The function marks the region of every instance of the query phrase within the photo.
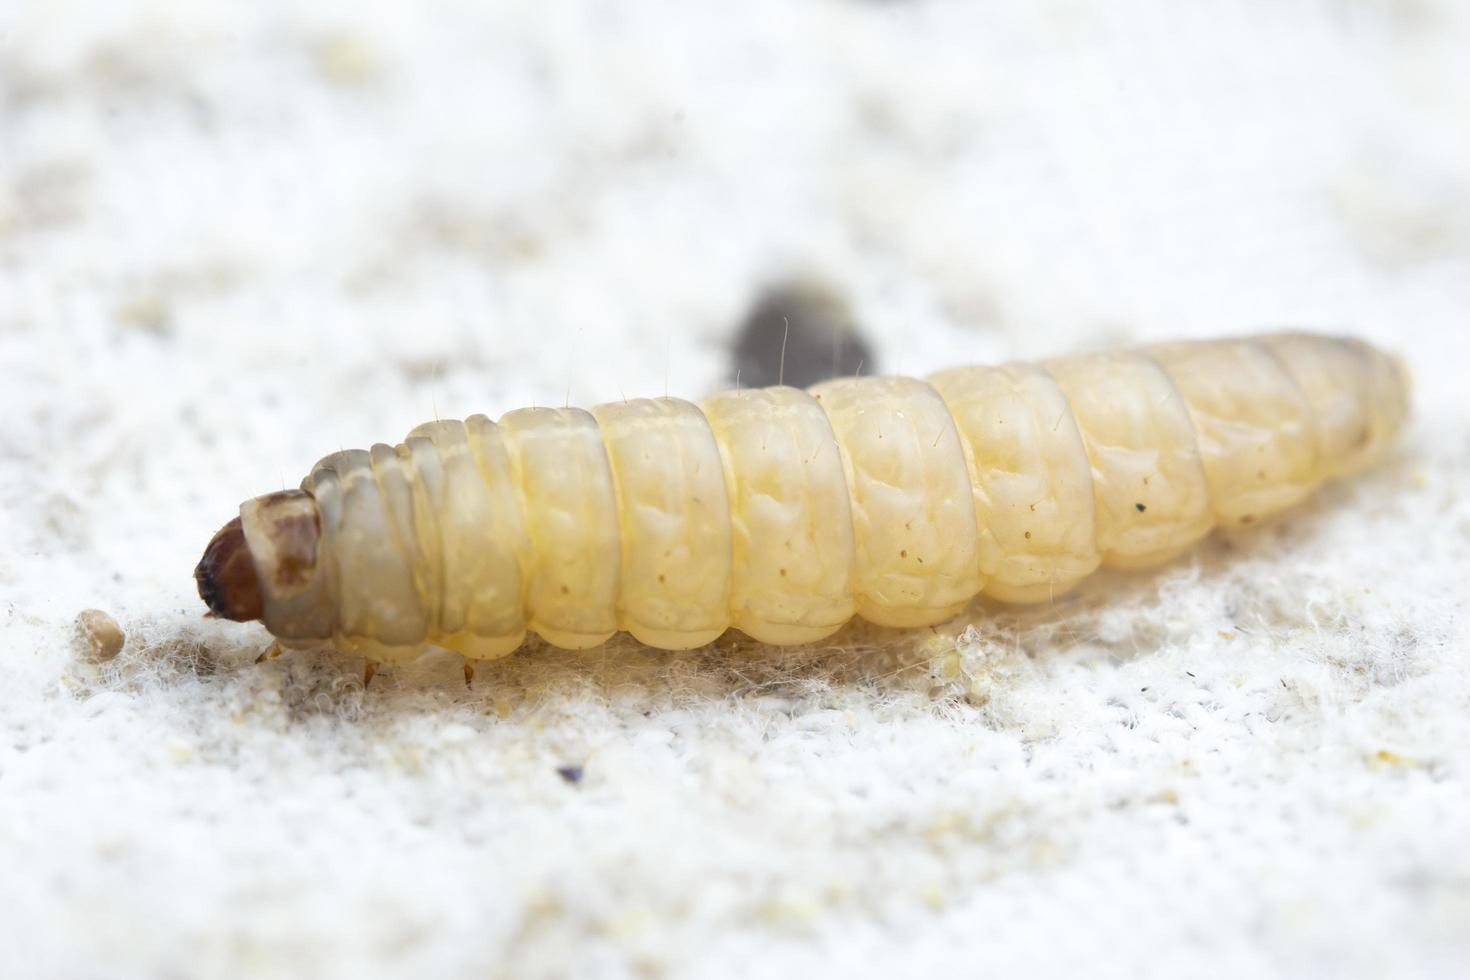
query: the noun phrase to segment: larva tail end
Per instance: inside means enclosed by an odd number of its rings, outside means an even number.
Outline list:
[[[195,576],[200,596],[215,616],[235,621],[250,621],[260,619],[263,614],[263,600],[255,565],[245,538],[241,518],[235,517],[214,535],[195,570]]]

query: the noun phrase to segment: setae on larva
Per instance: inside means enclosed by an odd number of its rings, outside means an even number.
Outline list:
[[[201,596],[216,616],[259,621],[287,648],[332,644],[378,661],[405,662],[433,644],[481,661],[511,654],[530,629],[558,648],[594,648],[622,629],[650,646],[680,651],[709,643],[732,626],[767,644],[801,644],[828,637],[855,615],[885,626],[916,627],[951,618],[981,592],[1007,602],[1041,602],[1073,586],[1101,564],[1136,569],[1167,561],[1221,525],[1249,525],[1302,501],[1321,482],[1365,467],[1381,456],[1407,415],[1408,377],[1399,360],[1356,340],[1287,333],[1247,339],[1177,343],[1028,364],[947,369],[923,381],[901,377],[846,378],[803,390],[787,387],[722,392],[697,405],[677,399],[636,400],[580,409],[535,408],[418,426],[401,445],[334,453],[317,463],[300,488],[252,499],[212,540],[195,572]]]

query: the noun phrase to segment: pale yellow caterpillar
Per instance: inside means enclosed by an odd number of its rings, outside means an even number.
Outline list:
[[[401,445],[335,453],[318,462],[300,489],[249,500],[211,542],[196,572],[201,595],[216,616],[261,621],[285,648],[332,644],[378,661],[404,662],[434,644],[478,661],[509,655],[531,630],[558,648],[595,648],[621,629],[653,647],[679,651],[707,644],[732,627],[768,644],[802,644],[827,638],[855,615],[885,626],[918,627],[951,618],[981,592],[1006,602],[1043,602],[1073,586],[1101,565],[1135,569],[1167,561],[1221,525],[1247,525],[1275,516],[1327,480],[1365,467],[1382,455],[1407,414],[1408,376],[1398,360],[1359,341],[1292,333],[1237,340],[1180,343],[1027,364],[949,369],[922,380],[899,377],[847,378],[800,390],[788,387],[727,391],[696,405],[672,398],[611,403],[592,409],[521,409],[493,422],[482,416],[420,425]]]

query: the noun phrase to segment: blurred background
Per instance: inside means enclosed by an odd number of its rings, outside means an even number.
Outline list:
[[[9,765],[7,889],[16,903],[27,879],[48,894],[0,931],[49,937],[79,907],[122,920],[76,956],[31,948],[38,970],[80,976],[91,955],[121,957],[118,975],[265,973],[395,964],[447,970],[510,963],[644,973],[691,963],[736,916],[747,942],[823,962],[827,901],[770,872],[778,904],[679,906],[691,887],[669,878],[640,908],[671,931],[628,952],[576,895],[628,896],[579,878],[574,854],[505,885],[479,837],[466,844],[485,894],[508,893],[479,957],[439,955],[412,935],[474,886],[445,886],[407,912],[366,882],[313,891],[311,868],[345,868],[375,840],[370,819],[352,829],[275,821],[272,800],[352,809],[304,775],[289,788],[240,758],[315,758],[321,780],[341,769],[327,734],[278,727],[279,742],[247,750],[210,726],[266,696],[240,679],[166,689],[167,711],[121,688],[79,705],[56,692],[67,624],[81,607],[104,605],[142,642],[226,651],[247,663],[257,636],[201,629],[189,571],[210,534],[249,496],[297,483],[315,459],[338,448],[397,441],[426,418],[668,393],[693,399],[766,371],[787,318],[838,338],[792,360],[793,372],[830,357],[844,371],[907,373],[1139,341],[1227,334],[1286,325],[1352,332],[1405,353],[1417,373],[1418,464],[1449,509],[1414,526],[1427,542],[1470,526],[1450,494],[1466,466],[1470,289],[1470,6],[1450,0],[1253,0],[967,3],[927,0],[700,3],[377,2],[241,3],[8,0],[0,8],[0,585],[13,683],[3,710],[18,746]],[[925,932],[926,891],[890,888],[910,852],[884,857],[877,823],[826,853],[876,853],[881,872],[852,871],[852,887],[879,908],[850,966],[874,965],[888,928],[926,936],[936,963],[980,938],[962,919]],[[1340,966],[1332,922],[1284,935],[1265,924],[1302,897],[1291,891],[1226,924],[1212,945],[1209,912],[1175,922],[1161,950],[1208,948],[1236,967],[1257,966],[1252,940],[1298,966]],[[376,799],[386,847],[442,822],[381,751],[359,747],[363,798]],[[1408,895],[1359,937],[1365,964],[1401,964],[1390,927],[1413,921],[1438,943],[1467,911],[1463,880],[1448,907]],[[279,832],[308,911],[239,868],[278,859],[271,846],[232,846],[229,870],[197,881],[190,862],[251,827]],[[153,895],[202,888],[211,900],[164,899],[165,917],[211,958],[177,960],[166,929],[117,910],[138,875]],[[137,769],[136,740],[207,756],[204,769],[159,786]],[[658,846],[602,829],[599,875],[661,862]],[[1064,921],[1076,927],[1134,875],[1127,864],[1092,875]],[[1379,889],[1372,862],[1344,870],[1325,855],[1304,870],[1352,896]],[[380,948],[331,923],[342,906],[408,930]],[[506,820],[557,821],[564,800],[490,800]],[[578,751],[623,738],[661,703],[608,718]],[[740,893],[743,871],[690,857],[715,896]],[[1383,541],[1414,528],[1333,524],[1328,540]],[[926,707],[897,719],[893,737],[939,739]],[[846,790],[832,786],[794,806],[820,825]],[[1027,807],[1050,791],[987,784],[981,795]],[[415,708],[431,740],[454,712],[432,696]],[[1025,877],[1006,899],[1041,912],[1050,893]],[[286,706],[328,697],[322,725],[348,710],[303,680]],[[352,715],[360,741],[405,721]],[[1079,964],[1109,945],[1101,931],[1078,940]],[[1000,945],[990,965],[1026,964],[1026,950]],[[1109,818],[1075,827],[1080,840],[1116,832]],[[45,845],[61,828],[78,846],[64,859]],[[882,705],[848,691],[859,717],[883,715]],[[795,862],[811,841],[793,837],[774,860]],[[220,925],[233,913],[252,924],[248,942]],[[602,960],[570,953],[595,933]],[[124,844],[91,825],[113,813]],[[96,872],[108,852],[133,870]],[[533,960],[505,959],[516,940]]]
[[[48,436],[77,439],[76,398],[45,398],[62,377],[131,388],[147,433],[216,432],[221,453],[208,466],[285,466],[293,483],[325,442],[393,441],[433,408],[450,415],[566,400],[583,405],[635,393],[698,396],[730,380],[730,342],[763,287],[792,278],[820,282],[845,300],[876,350],[877,370],[920,373],[963,361],[1044,355],[1084,345],[1301,324],[1385,336],[1465,306],[1470,232],[1470,72],[1463,5],[1432,0],[980,5],[923,2],[706,5],[482,3],[45,3],[5,4],[0,252],[8,300],[0,311],[7,361],[24,367],[27,401],[54,401]],[[282,458],[233,463],[243,438]]]

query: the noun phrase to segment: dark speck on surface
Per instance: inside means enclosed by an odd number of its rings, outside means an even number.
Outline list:
[[[835,377],[876,373],[876,363],[872,351],[857,331],[853,315],[841,295],[826,286],[806,281],[786,281],[769,287],[759,295],[745,317],[734,340],[732,380],[738,379],[739,386],[750,388],[783,384],[802,388]],[[783,340],[785,351],[783,372]]]
[[[583,768],[579,765],[567,765],[557,767],[556,772],[564,781],[570,785],[578,785],[582,779],[584,774]]]

